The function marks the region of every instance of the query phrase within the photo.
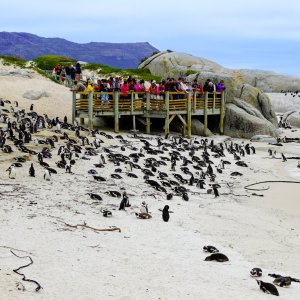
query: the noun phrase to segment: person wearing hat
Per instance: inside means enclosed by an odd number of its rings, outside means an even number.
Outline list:
[[[87,86],[86,91],[91,92],[94,90],[94,85],[92,80],[90,78],[87,83]]]

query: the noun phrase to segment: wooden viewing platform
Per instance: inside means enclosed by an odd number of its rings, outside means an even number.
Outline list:
[[[225,93],[192,92],[186,93],[178,93],[164,92],[157,96],[148,92],[131,92],[127,94],[123,94],[119,92],[79,92],[73,91],[72,112],[72,123],[76,118],[80,118],[80,123],[84,124],[84,118],[88,118],[88,125],[91,130],[93,127],[93,118],[98,117],[114,117],[114,129],[116,133],[119,132],[119,119],[123,116],[132,116],[133,130],[136,130],[136,119],[146,126],[146,133],[150,135],[151,123],[151,118],[156,118],[165,119],[164,126],[165,134],[169,133],[169,126],[176,116],[179,118],[183,125],[183,135],[191,138],[191,124],[192,116],[204,116],[204,121],[205,135],[207,135],[208,123],[208,115],[220,115],[220,120],[219,125],[221,135],[224,131],[225,101]],[[101,95],[108,95],[109,99],[105,101],[101,100]]]

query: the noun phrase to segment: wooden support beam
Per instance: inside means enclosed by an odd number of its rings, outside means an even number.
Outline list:
[[[190,92],[187,95],[187,132],[188,138],[191,138],[191,131],[192,115],[192,104],[191,106],[192,96]]]
[[[115,91],[117,92],[114,92],[113,96],[114,108],[114,129],[117,134],[119,131],[119,92]]]
[[[181,121],[184,126],[187,126],[187,124],[183,117],[181,115],[177,115],[178,117]]]
[[[73,125],[76,118],[76,91],[73,91],[72,94],[72,123]]]
[[[169,119],[169,124],[171,124],[171,122],[172,122],[176,115],[175,113],[174,115],[172,115]]]
[[[164,128],[165,132],[165,135],[169,134],[169,92],[165,92],[165,124]]]
[[[217,94],[213,93],[213,102],[212,113],[215,113],[215,105],[216,95]]]
[[[93,125],[93,103],[94,93],[92,92],[91,91],[88,95],[88,125],[89,129],[92,129]]]
[[[208,92],[205,92],[205,96],[204,111],[204,136],[208,136]]]
[[[148,114],[150,110],[150,92],[146,92],[146,115],[147,113],[146,118],[146,134],[150,134],[151,130],[151,119],[152,118],[148,117]]]
[[[225,111],[225,92],[222,92],[221,99],[220,117],[220,134],[224,135],[224,127]]]

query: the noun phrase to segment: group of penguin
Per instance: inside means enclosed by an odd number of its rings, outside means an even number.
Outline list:
[[[135,173],[141,172],[143,181],[156,191],[164,194],[167,200],[172,200],[174,196],[180,197],[185,201],[189,201],[189,195],[193,186],[198,189],[205,190],[204,185],[209,185],[205,192],[219,198],[221,185],[215,181],[225,173],[225,167],[232,164],[226,159],[226,155],[232,155],[237,167],[248,167],[247,163],[242,159],[247,155],[255,154],[255,148],[249,144],[238,144],[231,141],[215,144],[214,139],[209,140],[205,138],[188,140],[179,136],[165,136],[165,138],[158,137],[154,143],[155,139],[135,134],[128,141],[122,135],[112,136],[104,132],[92,130],[89,138],[81,133],[89,130],[77,124],[68,124],[66,116],[62,122],[57,118],[49,119],[47,115],[42,116],[33,111],[33,106],[29,107],[31,111],[26,113],[24,109],[18,110],[18,102],[14,108],[9,100],[4,101],[0,98],[0,149],[5,153],[11,153],[17,150],[24,154],[28,153],[37,157],[37,162],[44,170],[43,179],[47,181],[51,180],[51,175],[58,172],[44,160],[52,157],[51,151],[60,143],[57,153],[60,159],[56,164],[58,168],[64,169],[66,173],[72,173],[71,169],[77,159],[90,160],[90,156],[100,156],[99,163],[93,165],[97,168],[106,168],[110,170],[115,167],[114,171],[109,175],[112,179],[119,180],[126,176],[139,179],[142,177]],[[204,261],[211,261],[224,262],[229,261],[228,257],[213,246],[204,246],[203,250],[212,254],[206,257]],[[123,198],[119,191],[107,191],[106,194],[113,197],[122,197],[118,210],[124,210],[130,206],[128,194],[123,191]],[[17,156],[14,163],[7,170],[11,179],[15,179],[17,175],[16,169],[28,160],[23,156]],[[280,295],[273,284],[257,280],[258,285],[262,291],[275,295]],[[280,286],[288,286],[293,281],[299,282],[297,279],[271,274],[275,278],[274,283]],[[144,200],[139,211],[135,213],[139,219],[148,219],[152,217]],[[32,137],[42,129],[50,129],[55,133],[52,137],[44,140]],[[119,140],[120,146],[100,147],[103,142],[99,135],[109,139]],[[94,180],[104,183],[110,179],[99,175],[97,170],[91,169],[87,172],[92,175]],[[165,205],[162,211],[162,220],[167,223],[170,218],[169,205]],[[251,272],[251,276],[261,277],[261,270],[255,267]],[[43,149],[39,151],[30,149],[29,144],[43,145]],[[36,173],[33,162],[29,168],[29,176],[35,177]],[[104,217],[112,217],[112,212],[105,208],[101,210]],[[91,199],[102,201],[101,195],[89,193]],[[244,175],[236,170],[229,174],[233,177]],[[159,168],[169,166],[172,174],[160,170]],[[68,131],[74,132],[76,139],[69,138]],[[144,146],[139,148],[132,145],[138,142]],[[126,150],[132,151],[128,156],[122,153]],[[4,107],[9,104],[10,110]],[[6,124],[3,129],[1,123]],[[218,160],[217,164],[212,160]],[[13,143],[16,149],[12,148]],[[62,146],[60,142],[65,142]],[[175,169],[179,164],[179,169]]]

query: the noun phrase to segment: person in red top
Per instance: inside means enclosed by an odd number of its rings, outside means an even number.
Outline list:
[[[124,80],[124,82],[121,87],[121,98],[125,99],[129,99],[130,97],[129,92],[129,88],[128,81],[126,80]]]

